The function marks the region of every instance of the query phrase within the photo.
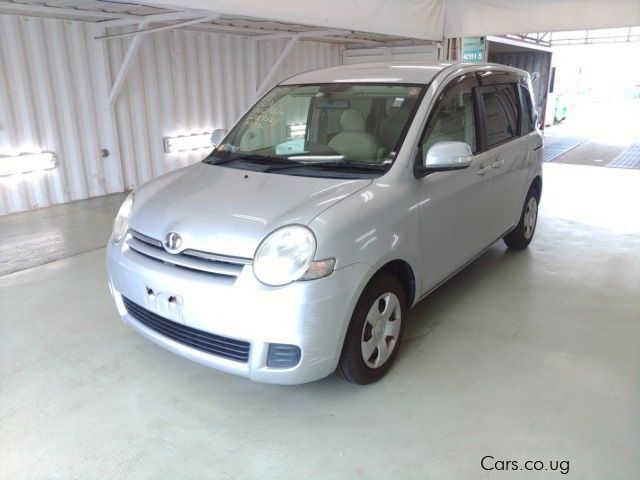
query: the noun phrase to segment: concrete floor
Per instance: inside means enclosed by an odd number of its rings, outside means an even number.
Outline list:
[[[103,248],[0,277],[0,479],[146,478],[150,479],[205,478],[401,478],[405,479],[562,478],[560,472],[485,472],[479,463],[486,454],[502,460],[570,461],[570,479],[640,479],[640,292],[640,171],[547,164],[541,215],[536,238],[528,251],[513,254],[498,244],[411,311],[404,347],[388,377],[369,387],[352,386],[335,377],[294,388],[257,384],[194,364],[153,345],[120,323],[106,287]],[[102,217],[87,217],[93,228],[106,228]]]
[[[545,144],[551,144],[554,140],[568,136],[584,137],[588,140],[553,160],[556,163],[597,166],[607,166],[630,145],[640,142],[640,99],[628,100],[613,102],[590,103],[586,100],[573,106],[569,112],[569,118],[561,123],[545,129]],[[594,119],[605,119],[606,121],[594,121]]]

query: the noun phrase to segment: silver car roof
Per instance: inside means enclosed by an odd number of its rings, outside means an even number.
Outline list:
[[[393,61],[391,62],[378,62],[343,65],[304,72],[293,76],[282,82],[283,85],[300,84],[341,83],[351,82],[391,83],[428,84],[439,73],[445,69],[455,70],[466,67],[472,67],[480,71],[495,70],[518,73],[522,75],[528,75],[523,71],[502,65],[487,63],[432,62],[405,62]]]

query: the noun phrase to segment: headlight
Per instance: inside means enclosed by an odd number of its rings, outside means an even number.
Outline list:
[[[128,228],[133,206],[134,198],[134,194],[130,193],[126,198],[122,204],[114,221],[112,237],[113,241],[117,243],[123,238]]]
[[[294,225],[281,228],[275,231],[265,238],[259,246],[254,257],[253,268],[256,278],[261,282],[270,286],[282,286],[298,280],[307,272],[316,250],[316,241],[312,232],[307,227]]]

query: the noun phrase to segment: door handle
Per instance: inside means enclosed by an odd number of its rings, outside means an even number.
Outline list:
[[[488,166],[480,165],[480,167],[477,171],[478,176],[479,175],[483,175],[490,171],[492,167],[490,166]]]
[[[495,161],[491,164],[492,169],[493,168],[497,168],[501,167],[505,163],[504,159],[499,159]]]

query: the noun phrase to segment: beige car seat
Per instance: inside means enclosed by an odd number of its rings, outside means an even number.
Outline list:
[[[344,155],[346,161],[375,162],[378,157],[378,143],[375,136],[366,131],[366,122],[359,110],[351,108],[344,110],[341,116],[340,123],[343,131],[337,134],[330,140],[328,145],[342,155]]]

